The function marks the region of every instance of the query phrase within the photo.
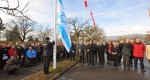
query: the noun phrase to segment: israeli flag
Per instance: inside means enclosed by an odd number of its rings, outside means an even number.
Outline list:
[[[62,42],[68,52],[70,51],[71,47],[72,46],[70,37],[69,30],[67,26],[67,21],[64,11],[64,7],[62,3],[62,0],[58,0],[57,8],[58,12],[57,10],[58,18],[57,16],[58,20],[58,27],[59,33],[61,37]]]

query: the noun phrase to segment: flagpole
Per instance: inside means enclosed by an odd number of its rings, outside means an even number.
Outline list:
[[[56,43],[57,45],[56,38],[56,33],[57,21],[57,0],[54,0],[54,40],[55,42],[53,56],[53,69],[56,69]]]

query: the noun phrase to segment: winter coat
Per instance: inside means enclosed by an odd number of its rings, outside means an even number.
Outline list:
[[[85,45],[83,44],[79,44],[79,55],[83,55],[85,50]]]
[[[23,61],[21,60],[13,59],[9,59],[3,69],[6,73],[7,72],[11,71],[15,69],[18,70],[19,69],[19,65],[17,64],[19,64]]]
[[[34,50],[30,51],[32,50],[28,50],[26,54],[27,58],[35,58],[36,56],[36,51]]]
[[[104,55],[105,51],[105,46],[103,45],[98,45],[98,52],[100,55]]]
[[[112,49],[112,57],[113,59],[117,59],[118,58],[119,50],[120,52],[120,47],[118,46],[113,46]]]
[[[150,45],[147,45],[146,48],[146,57],[149,61],[150,59]]]
[[[144,57],[144,55],[146,48],[144,44],[141,43],[137,44],[139,43],[134,43],[133,46],[133,56],[136,57]]]
[[[123,45],[122,52],[121,50],[122,55],[127,56],[131,56],[132,50],[131,52],[132,48],[131,50],[132,46],[132,44],[130,43],[124,43]]]
[[[9,56],[17,56],[18,54],[18,53],[17,49],[13,48],[11,48],[11,50],[10,48],[8,52]]]
[[[53,47],[55,43],[54,41],[52,42],[47,42],[43,44],[43,56],[51,56],[53,53]]]

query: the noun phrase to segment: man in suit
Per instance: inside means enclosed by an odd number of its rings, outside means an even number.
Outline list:
[[[85,55],[85,45],[83,43],[83,42],[79,44],[79,51],[80,59],[80,63],[83,63],[84,65],[85,61],[85,57],[84,59]]]
[[[51,57],[53,54],[53,47],[55,43],[54,41],[52,42],[50,42],[50,38],[48,37],[47,37],[44,44],[43,43],[43,48],[44,52],[43,50],[44,62],[44,74],[49,74],[49,68]]]
[[[105,47],[102,43],[101,41],[100,44],[98,46],[98,53],[99,63],[103,65],[104,65],[104,59]]]
[[[90,64],[89,58],[90,52],[90,45],[89,41],[86,45],[86,56],[87,60],[86,58],[88,64]]]
[[[96,50],[96,45],[92,42],[94,41],[90,41],[90,52],[89,57],[90,55],[89,60],[90,58],[90,65],[91,63],[93,67],[94,65],[94,56],[96,52],[97,48]]]

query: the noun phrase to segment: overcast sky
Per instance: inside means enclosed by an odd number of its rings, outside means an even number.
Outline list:
[[[64,5],[66,15],[68,18],[71,17],[77,17],[80,19],[91,19],[89,11],[90,9],[94,12],[93,13],[96,23],[97,24],[104,29],[107,36],[118,35],[123,34],[142,33],[146,33],[146,31],[150,31],[150,18],[148,15],[148,8],[150,8],[150,0],[87,0],[88,2],[89,8],[85,10],[83,0],[62,0]],[[21,5],[25,5],[28,1],[29,4],[28,9],[29,10],[28,13],[32,19],[36,21],[41,24],[47,24],[51,26],[51,27],[53,26],[54,4],[54,0],[20,0]],[[7,22],[11,19],[13,19],[13,17],[6,15],[1,11],[0,12],[0,17],[5,21],[3,22]],[[11,2],[11,6],[15,6],[15,0],[10,0]],[[0,0],[0,6],[4,6],[5,4]],[[90,22],[91,22],[92,25],[92,19]]]

